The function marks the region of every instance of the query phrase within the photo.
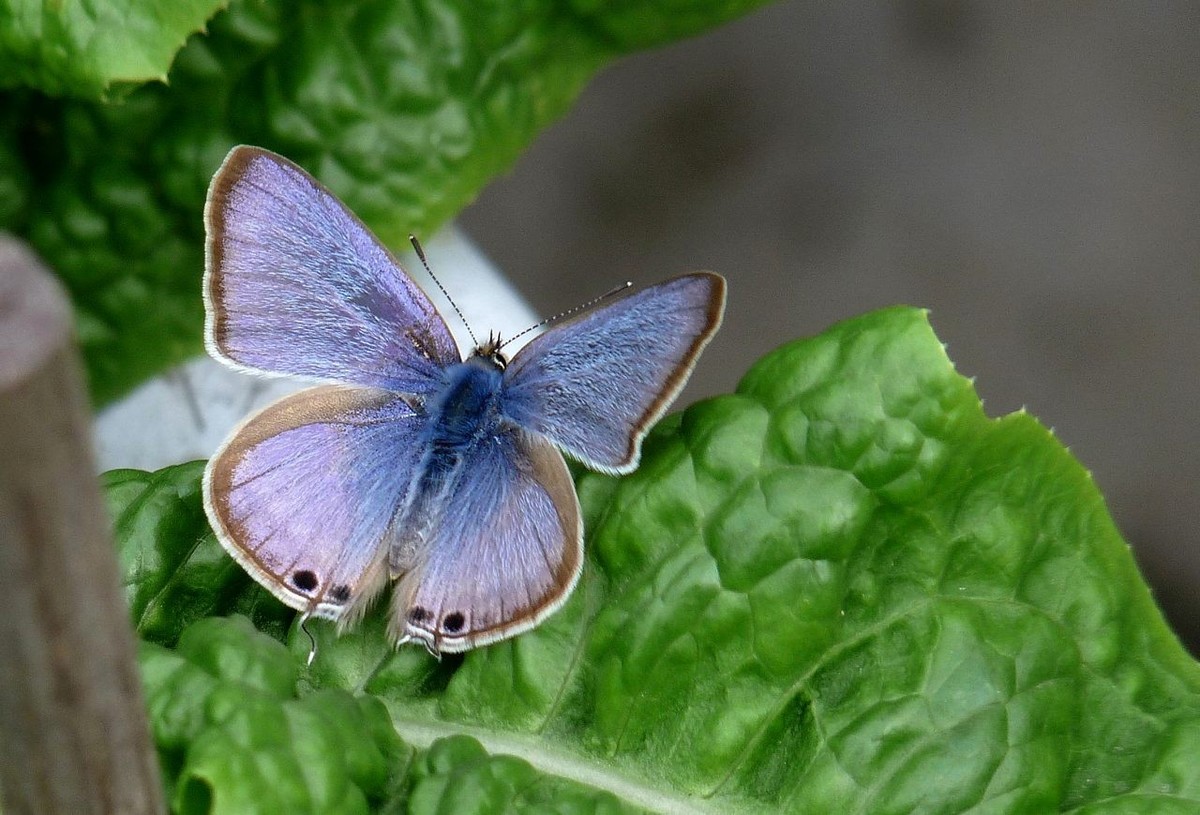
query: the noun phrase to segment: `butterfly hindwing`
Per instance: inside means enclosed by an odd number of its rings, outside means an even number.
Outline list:
[[[719,327],[724,308],[725,284],[722,277],[708,272],[677,277],[601,307],[549,330],[520,350],[505,372],[503,411],[515,423],[543,435],[588,466],[607,472],[626,473],[637,467],[641,440],[649,426],[664,412],[685,383],[701,350]]]
[[[576,584],[582,564],[582,521],[574,486],[562,455],[546,440],[506,424],[491,442],[467,449],[450,499],[439,508],[439,515],[415,567],[401,578],[394,592],[392,630],[397,639],[417,639],[438,652],[457,652],[514,635],[532,627],[561,605]]]
[[[205,213],[207,230],[205,283],[206,341],[211,355],[237,366],[271,373],[292,374],[411,393],[425,393],[435,387],[441,369],[460,360],[451,334],[429,299],[400,268],[393,257],[340,201],[294,163],[264,149],[242,146],[232,150],[211,183]]]
[[[379,390],[322,386],[291,395],[265,408],[240,427],[211,459],[204,480],[205,509],[223,547],[263,585],[288,606],[320,616],[345,622],[359,614],[385,582],[387,545],[399,497],[405,492],[419,462],[418,438],[425,421],[400,396]]]

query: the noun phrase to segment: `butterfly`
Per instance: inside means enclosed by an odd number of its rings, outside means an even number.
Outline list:
[[[416,640],[435,653],[463,651],[529,630],[562,605],[579,579],[583,560],[581,511],[563,452],[592,469],[617,475],[636,468],[644,435],[675,398],[723,318],[725,279],[709,272],[679,276],[550,327],[509,359],[493,337],[463,358],[443,318],[392,255],[339,200],[299,166],[262,148],[242,146],[232,149],[211,182],[206,204],[205,339],[210,355],[241,371],[312,378],[324,382],[270,404],[236,428],[207,464],[203,483],[204,507],[219,542],[252,577],[285,604],[308,615],[352,625],[387,584],[393,584],[389,632],[397,644]]]

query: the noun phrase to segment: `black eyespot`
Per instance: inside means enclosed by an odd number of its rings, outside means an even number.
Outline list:
[[[339,585],[332,588],[330,592],[330,596],[335,602],[344,603],[350,598],[350,588],[346,585]]]
[[[450,633],[455,633],[461,630],[465,623],[464,615],[460,612],[453,612],[443,617],[443,625],[446,631]]]
[[[306,592],[310,592],[317,587],[318,583],[317,577],[312,571],[306,570],[296,571],[292,576],[292,581],[295,586],[302,591]]]
[[[410,609],[408,613],[408,617],[411,622],[420,623],[428,620],[431,616],[430,612],[422,606],[417,606]]]

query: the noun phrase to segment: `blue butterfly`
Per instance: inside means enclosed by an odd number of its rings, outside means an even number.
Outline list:
[[[627,474],[638,465],[642,437],[675,398],[723,317],[726,284],[720,276],[704,272],[674,278],[561,323],[528,343],[510,362],[492,339],[463,359],[443,319],[390,253],[344,205],[297,165],[262,148],[233,148],[211,183],[206,206],[205,340],[211,356],[241,370],[316,378],[328,382],[284,398],[244,421],[210,460],[204,478],[205,509],[221,544],[255,579],[287,605],[310,615],[352,624],[384,586],[394,581],[390,631],[396,642],[418,641],[434,652],[457,652],[515,635],[536,625],[565,601],[578,580],[583,561],[581,512],[561,450],[596,471]]]

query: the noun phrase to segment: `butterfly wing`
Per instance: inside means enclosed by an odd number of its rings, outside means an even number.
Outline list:
[[[255,579],[288,606],[326,618],[347,621],[360,613],[386,581],[387,542],[393,517],[419,463],[419,434],[427,421],[397,395],[379,390],[323,386],[295,393],[263,409],[241,426],[210,460],[203,479],[205,508],[220,543]]]
[[[578,579],[583,559],[581,514],[573,483],[561,454],[545,440],[507,424],[496,436],[466,452],[450,497],[441,508],[416,566],[402,577],[393,596],[392,633],[398,640],[417,639],[436,652],[458,652],[512,636],[536,625],[564,602]]]
[[[725,279],[709,272],[677,277],[590,312],[544,333],[519,352],[505,371],[503,413],[524,428],[539,432],[586,465],[605,472],[624,473],[636,468],[643,434],[666,410],[685,383],[701,351],[719,327],[723,315],[725,296]]]
[[[443,367],[460,359],[451,333],[429,300],[358,218],[299,166],[264,149],[243,146],[232,149],[211,182],[204,214],[207,231],[205,280],[206,342],[211,355],[235,366],[263,372],[299,375],[411,393],[425,393],[433,388]]]

